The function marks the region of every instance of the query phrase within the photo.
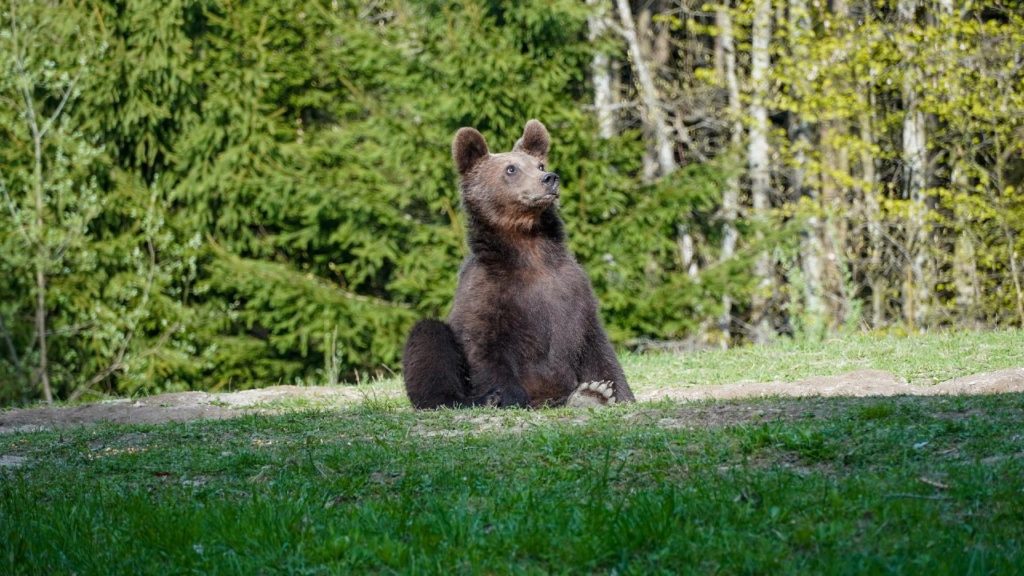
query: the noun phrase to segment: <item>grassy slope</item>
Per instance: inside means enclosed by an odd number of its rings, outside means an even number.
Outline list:
[[[131,573],[512,572],[535,573],[596,571],[644,574],[661,571],[788,572],[1015,573],[1024,561],[1024,397],[803,400],[621,406],[605,411],[475,411],[414,413],[395,402],[376,400],[338,412],[306,411],[225,421],[156,426],[104,426],[0,437],[0,454],[29,457],[24,467],[0,469],[0,573]],[[881,343],[864,336],[824,345],[626,359],[631,375],[640,385],[786,379],[866,367],[883,367],[919,383],[1024,363],[1020,332],[915,338]]]
[[[770,347],[733,349],[726,353],[711,351],[684,355],[664,354],[624,357],[623,362],[632,382],[641,389],[648,386],[680,386],[751,381],[755,382],[792,381],[813,376],[828,376],[865,368],[887,370],[913,384],[934,384],[953,378],[983,371],[1024,366],[1024,330],[993,332],[949,332],[910,337],[870,334],[853,334],[816,344],[782,341]]]

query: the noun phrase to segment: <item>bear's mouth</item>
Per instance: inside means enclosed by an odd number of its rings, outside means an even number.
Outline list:
[[[526,199],[528,205],[539,207],[546,207],[556,201],[560,195],[558,188],[556,186],[555,188],[549,189],[540,194],[528,196]]]

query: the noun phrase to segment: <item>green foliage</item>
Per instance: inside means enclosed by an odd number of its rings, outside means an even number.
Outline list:
[[[0,369],[2,403],[30,401],[41,394],[37,295],[43,295],[51,383],[58,398],[333,380],[396,368],[404,335],[416,318],[446,315],[464,252],[464,224],[448,147],[459,126],[476,126],[496,150],[509,149],[529,117],[543,119],[554,136],[550,164],[563,178],[562,208],[573,252],[591,275],[609,332],[618,344],[660,340],[716,341],[725,293],[730,298],[733,337],[741,340],[755,294],[767,301],[776,318],[774,329],[812,339],[864,320],[858,312],[873,303],[876,326],[898,317],[908,255],[924,250],[935,284],[928,323],[1005,325],[1024,322],[1024,232],[1021,66],[1024,19],[998,1],[946,15],[923,10],[915,23],[899,23],[894,1],[851,3],[846,18],[814,3],[798,22],[780,10],[772,45],[773,211],[754,215],[741,194],[736,255],[723,259],[722,192],[729,176],[741,181],[722,100],[722,75],[705,52],[714,42],[713,7],[656,14],[652,26],[666,25],[679,56],[654,69],[685,160],[707,157],[655,182],[645,182],[641,161],[649,146],[627,101],[617,113],[621,131],[610,140],[598,137],[589,75],[595,50],[626,63],[617,35],[588,39],[589,3],[567,0],[429,2],[154,0],[37,1],[11,2],[0,14],[0,179],[4,194],[0,220]],[[902,190],[901,92],[908,79],[921,88],[920,108],[928,115],[931,177],[926,194],[927,247],[904,224],[923,209]],[[801,267],[809,233],[818,233],[830,256],[823,286],[813,285]],[[732,6],[740,81],[748,64],[750,12],[743,1]],[[780,118],[798,118],[816,130],[804,144],[790,140]],[[770,254],[775,285],[757,284],[751,262],[761,252]],[[54,118],[36,154],[28,113],[31,103],[41,122]],[[830,320],[808,305],[812,298],[843,303]],[[789,189],[788,170],[803,167],[806,192]],[[619,91],[629,98],[630,66],[621,66]],[[685,244],[697,246],[689,263]]]
[[[889,286],[879,300],[898,300],[906,262],[923,253],[935,284],[926,325],[1024,323],[1024,294],[1020,261],[1024,202],[1019,191],[1024,171],[1024,72],[1020,65],[1024,20],[1017,4],[998,1],[956,7],[948,14],[933,4],[918,12],[911,23],[899,20],[896,1],[882,1],[850,8],[853,13],[845,20],[825,9],[810,9],[805,30],[781,25],[774,45],[775,77],[779,87],[773,103],[775,109],[829,129],[807,153],[807,177],[820,192],[828,180],[845,193],[845,200],[819,193],[820,215],[873,239],[869,247],[859,240],[847,243],[841,263],[855,277],[887,277]],[[902,122],[906,115],[905,90],[913,86],[918,108],[927,115],[928,179],[923,205],[908,196],[904,181]],[[928,244],[920,247],[906,223],[923,211]],[[796,163],[792,144],[781,137],[776,142],[787,168]],[[829,154],[843,153],[844,163],[825,158]]]
[[[572,1],[365,4],[361,2],[228,2],[124,0],[60,6],[67,27],[49,32],[59,40],[31,45],[59,71],[73,73],[80,58],[88,62],[60,127],[93,152],[71,155],[48,148],[46,179],[75,187],[61,204],[81,213],[76,239],[48,269],[53,281],[48,300],[57,394],[139,393],[196,388],[239,388],[394,368],[406,333],[417,317],[445,315],[465,249],[457,186],[449,155],[450,137],[460,125],[477,126],[496,149],[509,149],[528,118],[540,117],[554,134],[551,164],[564,178],[564,206],[572,247],[591,272],[616,339],[681,337],[714,308],[713,290],[688,277],[679,265],[676,238],[681,226],[710,239],[718,233],[713,216],[720,174],[715,166],[694,166],[671,180],[648,186],[637,185],[643,144],[635,131],[607,141],[598,138],[589,112],[587,7]],[[1,353],[0,370],[21,384],[8,400],[32,397],[32,259],[4,258],[1,319],[20,361]],[[32,165],[17,107],[4,107],[2,139],[5,166],[4,179],[14,203],[32,200],[22,173]],[[6,254],[18,253],[15,219],[0,218]],[[22,21],[24,39],[43,38],[51,23]],[[46,222],[54,234],[71,225],[56,217]],[[46,11],[42,4],[28,4],[24,10]],[[13,84],[3,98],[18,100]]]
[[[155,249],[168,241],[157,199],[136,177],[115,167],[103,140],[82,129],[74,118],[87,112],[83,105],[90,78],[97,74],[107,53],[100,25],[88,14],[70,6],[20,2],[5,13],[0,34],[1,69],[0,95],[5,105],[0,108],[0,187],[3,193],[4,217],[0,219],[0,245],[4,256],[0,261],[0,337],[5,352],[0,367],[0,379],[16,384],[0,388],[0,400],[30,398],[38,394],[40,346],[35,323],[36,297],[45,303],[50,362],[46,369],[60,396],[107,377],[113,366],[124,363],[125,346],[142,323],[149,322],[151,295],[166,278],[156,272]]]
[[[646,337],[680,339],[695,332],[701,322],[716,316],[720,303],[717,297],[727,288],[734,294],[742,294],[749,290],[744,277],[727,274],[732,265],[743,266],[741,258],[720,270],[713,268],[698,276],[690,276],[682,261],[679,243],[684,232],[698,239],[701,245],[718,246],[721,242],[721,224],[715,217],[726,173],[716,165],[693,164],[651,185],[637,187],[636,192],[619,195],[583,190],[563,202],[563,212],[568,220],[572,246],[588,266],[595,289],[601,297],[602,309],[611,320],[609,327],[614,338],[618,340]],[[712,247],[704,256],[714,262],[716,252]],[[611,173],[597,182],[615,182]],[[589,183],[594,176],[581,175]]]

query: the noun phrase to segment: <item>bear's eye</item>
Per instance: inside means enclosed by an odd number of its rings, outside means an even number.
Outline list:
[[[545,165],[542,163],[538,165],[539,170],[544,171],[545,169]]]
[[[517,169],[515,165],[509,165],[506,169],[507,174],[511,175],[516,173]]]

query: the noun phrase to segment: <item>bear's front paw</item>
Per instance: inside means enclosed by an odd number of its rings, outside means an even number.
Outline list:
[[[590,408],[611,405],[615,403],[613,383],[609,381],[596,381],[594,382],[586,382],[579,385],[575,391],[571,394],[566,402],[566,406],[578,408]]]
[[[502,404],[502,394],[500,390],[495,389],[488,392],[481,399],[480,406],[491,407],[500,407]]]

